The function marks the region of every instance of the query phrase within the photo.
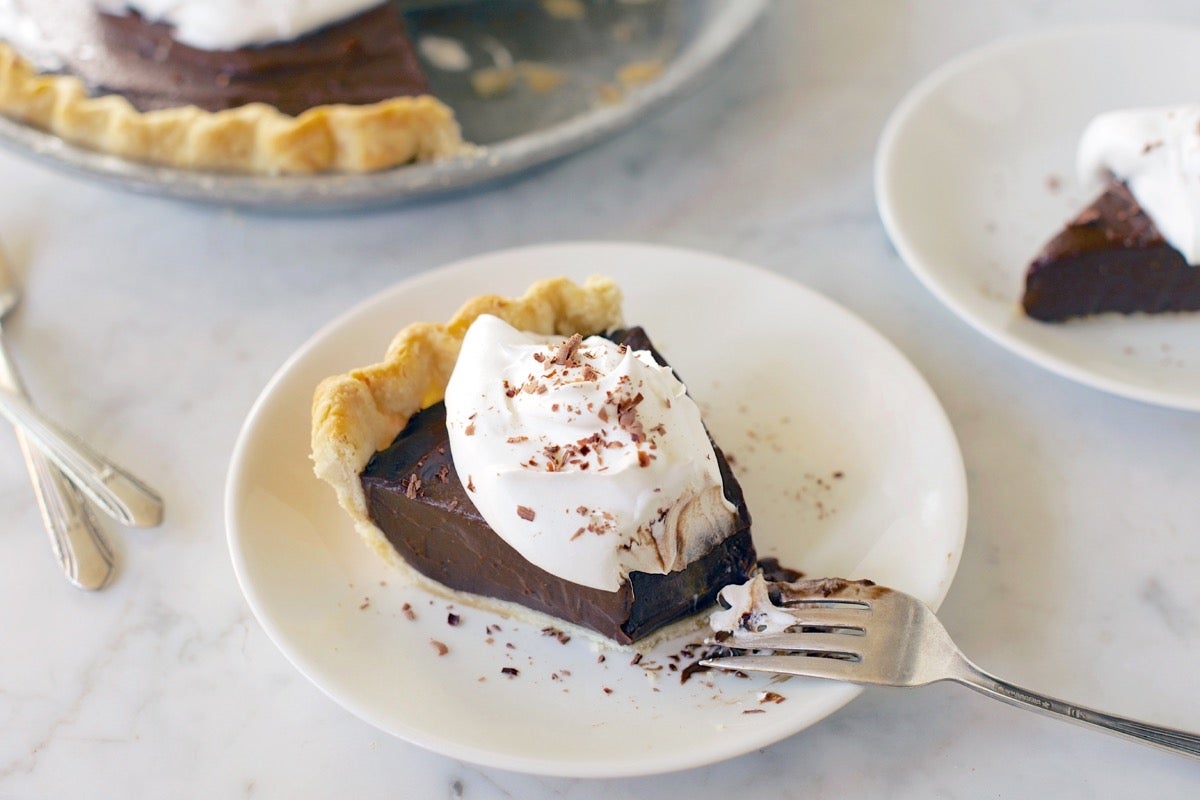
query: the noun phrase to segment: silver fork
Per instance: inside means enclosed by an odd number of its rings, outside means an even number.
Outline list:
[[[864,581],[823,579],[773,585],[781,590],[780,608],[796,620],[785,632],[763,633],[741,630],[709,642],[734,650],[775,652],[707,658],[700,663],[722,669],[807,676],[868,684],[910,687],[946,680],[953,681],[1010,704],[1089,726],[1171,752],[1200,758],[1200,735],[1125,718],[1059,700],[1009,683],[978,668],[961,653],[933,612],[913,596]]]
[[[14,424],[17,440],[33,486],[37,503],[51,542],[52,550],[69,581],[80,588],[94,591],[107,585],[116,569],[113,554],[81,494],[76,482],[98,501],[106,512],[126,524],[152,525],[161,520],[161,501],[152,491],[114,467],[73,438],[45,422],[30,404],[22,383],[3,343],[3,322],[19,303],[20,292],[8,269],[4,252],[0,247],[0,409]],[[43,447],[50,447],[53,458],[42,452]],[[128,476],[133,485],[126,486]]]
[[[55,465],[62,475],[101,510],[121,524],[134,527],[154,527],[162,523],[163,503],[157,493],[133,475],[99,454],[81,440],[50,422],[29,401],[9,364],[7,391],[0,391],[0,413],[14,425],[27,445],[31,445]],[[8,270],[4,257],[0,252],[0,321],[15,308],[20,298],[20,293]]]
[[[81,496],[57,467],[50,463],[42,453],[31,445],[21,428],[16,428],[15,432],[54,554],[69,581],[80,588],[91,590],[103,588],[113,576],[115,565],[111,550]],[[4,253],[0,249],[0,390],[26,398],[26,393],[3,342],[3,322],[19,301],[19,293],[8,272]]]

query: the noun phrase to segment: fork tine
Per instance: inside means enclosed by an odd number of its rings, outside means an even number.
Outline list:
[[[765,634],[742,637],[733,636],[720,642],[720,644],[731,649],[744,650],[772,650],[792,652],[843,653],[861,657],[865,639],[864,635],[824,632],[801,632],[797,633]]]
[[[870,612],[869,608],[858,606],[848,605],[836,608],[823,606],[789,605],[782,609],[796,619],[796,625],[816,627],[842,628],[862,630]]]
[[[705,659],[701,661],[701,665],[726,670],[756,672],[764,672],[856,682],[862,682],[864,676],[857,662],[830,658],[780,655],[770,656],[743,655]]]

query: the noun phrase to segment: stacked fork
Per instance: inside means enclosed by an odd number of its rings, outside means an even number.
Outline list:
[[[85,501],[85,497],[120,523],[136,527],[155,527],[162,521],[163,503],[157,494],[138,479],[113,464],[79,440],[46,420],[31,404],[2,340],[3,323],[19,303],[20,293],[8,269],[4,252],[0,247],[0,413],[14,424],[18,441],[55,556],[69,581],[82,589],[97,590],[108,584],[116,568],[112,553]]]

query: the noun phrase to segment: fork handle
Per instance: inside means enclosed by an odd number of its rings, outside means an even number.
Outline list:
[[[102,510],[122,524],[134,527],[154,527],[162,523],[163,502],[155,492],[132,475],[101,456],[80,440],[50,422],[22,396],[0,391],[0,414],[23,431],[32,444],[36,446],[91,500]]]
[[[1026,708],[1110,733],[1126,739],[1150,745],[1169,752],[1200,758],[1200,734],[1170,728],[1115,715],[1067,702],[1020,687],[990,674],[963,658],[961,669],[954,670],[951,679],[988,696],[1018,707]]]
[[[35,496],[55,557],[67,578],[73,585],[86,590],[100,590],[110,581],[115,569],[113,555],[81,495],[59,470],[38,450],[32,446],[21,428],[15,428],[15,435],[31,480]],[[0,338],[0,390],[25,397],[25,390]]]
[[[31,445],[21,430],[16,430],[17,439],[32,482],[37,503],[51,542],[52,550],[66,577],[76,587],[87,590],[96,590],[105,588],[115,571],[115,562],[111,551],[80,493],[59,470]]]

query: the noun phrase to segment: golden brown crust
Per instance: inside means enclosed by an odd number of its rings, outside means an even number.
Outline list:
[[[620,289],[610,279],[593,276],[580,285],[565,278],[546,279],[533,284],[521,298],[486,295],[467,301],[447,323],[412,323],[395,335],[382,362],[327,378],[318,385],[313,398],[311,442],[315,474],[335,488],[340,505],[351,515],[360,534],[375,551],[391,563],[398,561],[393,549],[369,517],[359,476],[373,454],[389,445],[413,413],[440,400],[456,361],[465,332],[480,314],[492,314],[521,330],[545,334],[596,333],[622,325]]]
[[[8,45],[0,41],[0,113],[49,132],[77,145],[134,160],[169,166],[218,171],[269,174],[308,174],[331,171],[366,172],[453,155],[466,149],[452,111],[432,96],[399,97],[364,106],[321,105],[292,118],[269,105],[258,103],[212,113],[192,106],[141,113],[119,95],[89,96],[83,83],[73,76],[41,74]]]

